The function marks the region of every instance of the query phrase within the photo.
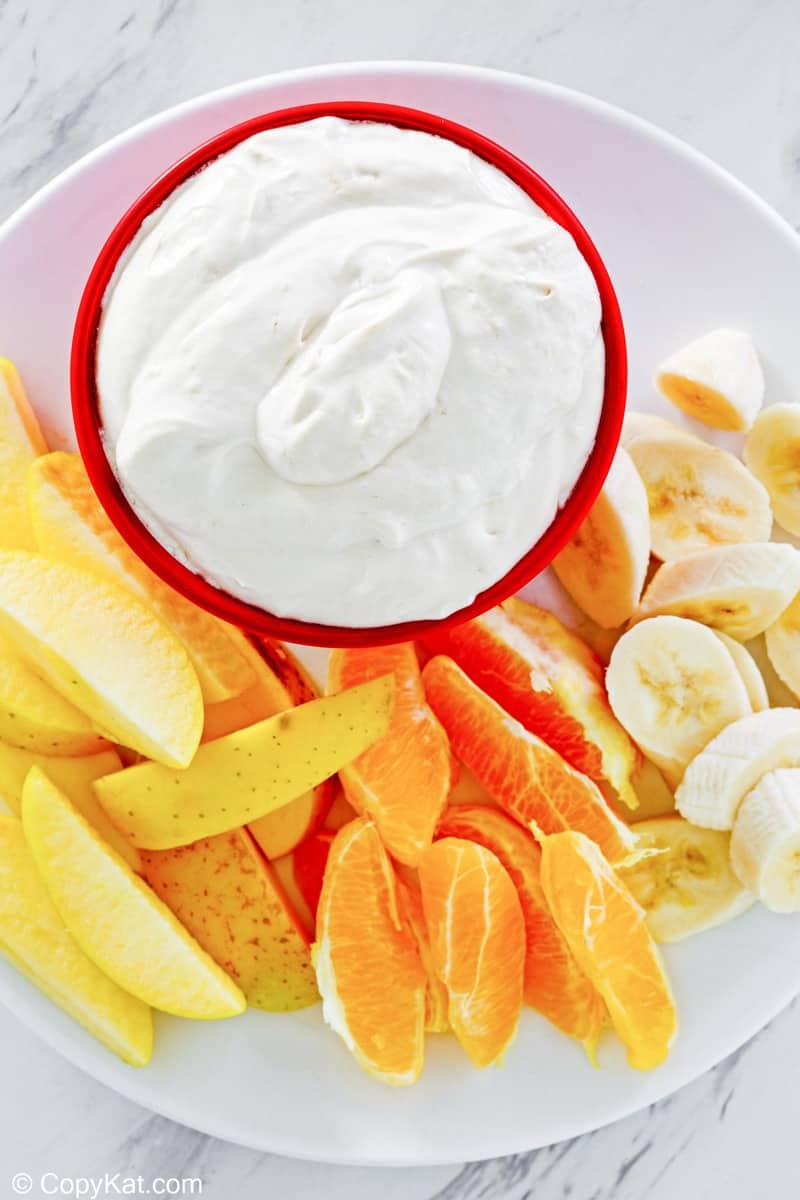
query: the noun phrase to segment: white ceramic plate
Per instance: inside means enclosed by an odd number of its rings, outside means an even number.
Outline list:
[[[264,110],[325,99],[368,99],[406,104],[440,113],[478,129],[519,154],[555,185],[583,220],[605,258],[621,300],[629,337],[632,405],[657,406],[650,380],[655,363],[674,346],[716,324],[734,324],[751,331],[764,357],[771,401],[795,398],[800,290],[800,241],[771,209],[726,174],[676,140],[617,110],[565,90],[518,77],[473,68],[397,63],[314,68],[251,82],[182,105],[109,142],[48,185],[0,229],[0,351],[16,360],[55,443],[69,443],[68,352],[74,312],[86,274],[107,233],[130,201],[173,160],[218,130]],[[525,1012],[518,1037],[501,1069],[474,1072],[452,1038],[430,1038],[422,1081],[410,1090],[391,1090],[367,1078],[323,1024],[319,1008],[290,1016],[251,1012],[233,1021],[206,1024],[160,1018],[153,1064],[140,1072],[119,1063],[1,962],[0,999],[60,1053],[121,1093],[178,1121],[254,1148],[333,1162],[411,1165],[471,1160],[525,1150],[583,1133],[639,1109],[692,1080],[753,1035],[800,991],[800,921],[753,910],[735,923],[666,952],[682,1024],[670,1061],[648,1076],[631,1072],[614,1044],[602,1051],[603,1070],[592,1070],[581,1050],[531,1012]]]

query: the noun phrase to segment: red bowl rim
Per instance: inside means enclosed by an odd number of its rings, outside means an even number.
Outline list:
[[[73,333],[70,368],[72,411],[78,445],[89,477],[105,512],[130,547],[157,575],[192,602],[249,633],[305,644],[330,647],[365,646],[412,640],[475,617],[514,594],[548,566],[582,523],[600,492],[617,449],[624,415],[627,384],[627,359],[624,329],[619,304],[605,264],[584,227],[559,194],[525,162],[478,132],[435,114],[406,107],[367,101],[333,101],[297,106],[261,114],[228,128],[201,144],[162,173],[123,214],[101,249],[82,293]],[[176,559],[143,524],[122,491],[105,451],[95,370],[97,341],[105,294],[120,259],[144,221],[181,183],[245,139],[264,130],[307,121],[323,116],[386,123],[444,137],[482,157],[520,186],[552,219],[569,231],[593,273],[601,300],[605,358],[604,396],[595,444],[572,491],[543,535],[503,577],[476,596],[469,605],[441,619],[412,621],[376,627],[340,627],[275,616],[220,589]]]

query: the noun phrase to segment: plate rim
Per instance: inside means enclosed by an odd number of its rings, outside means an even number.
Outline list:
[[[756,209],[775,231],[800,247],[800,233],[757,192],[717,162],[676,135],[623,108],[579,90],[516,72],[467,64],[407,59],[345,61],[306,66],[257,76],[205,92],[154,113],[94,147],[41,186],[0,223],[0,239],[4,240],[58,189],[114,151],[172,119],[228,99],[242,97],[267,85],[332,79],[343,73],[396,75],[413,72],[433,78],[445,76],[467,80],[510,83],[522,90],[552,97],[575,108],[602,115],[674,152],[723,184]],[[72,1065],[121,1096],[158,1115],[236,1145],[302,1160],[342,1166],[397,1167],[460,1165],[464,1158],[425,1152],[394,1160],[368,1153],[316,1154],[304,1148],[301,1139],[289,1140],[279,1134],[255,1142],[228,1126],[226,1116],[192,1125],[171,1104],[142,1098],[135,1071],[118,1079],[119,1066],[115,1061],[88,1063],[79,1039],[66,1035],[56,1022],[43,1025],[36,1020],[35,1006],[26,1004],[24,997],[30,984],[26,981],[18,1004],[0,995],[0,1003],[41,1040]],[[676,1086],[670,1083],[655,1089],[644,1102],[632,1091],[605,1111],[602,1118],[579,1134],[568,1129],[555,1141],[527,1140],[476,1154],[470,1162],[521,1153],[606,1127],[682,1090],[752,1039],[800,994],[800,966],[794,988],[781,991],[770,1004],[759,1010],[757,1020],[741,1021],[728,1049],[719,1058],[713,1050]]]

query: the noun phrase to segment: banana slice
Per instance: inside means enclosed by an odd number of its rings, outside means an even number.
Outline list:
[[[632,779],[633,788],[639,804],[635,810],[626,809],[623,814],[621,807],[615,811],[630,823],[638,826],[642,822],[675,813],[675,801],[673,792],[668,785],[663,775],[649,759],[645,758],[639,771]]]
[[[720,639],[730,654],[743,683],[753,712],[764,711],[770,707],[770,701],[764,678],[752,655],[744,645],[719,630],[714,630],[715,635]]]
[[[599,497],[573,539],[553,561],[552,566],[562,585],[578,606],[603,628],[613,628],[624,623],[635,611],[641,595],[650,555],[650,533],[647,499],[643,485],[626,451],[619,449]]]
[[[612,653],[606,676],[607,693],[614,714],[645,755],[659,768],[669,785],[676,786],[689,763],[721,729],[752,711],[743,682],[727,649],[711,630],[696,622],[673,616],[659,616],[638,623],[621,638]]]
[[[656,437],[666,435],[678,436],[703,445],[700,439],[681,426],[658,415],[634,410],[629,410],[625,413],[620,443],[626,450],[638,439],[644,437]]]
[[[645,911],[648,926],[657,942],[675,942],[734,919],[753,904],[755,898],[742,884],[732,869],[730,857],[730,834],[722,831],[697,828],[678,816],[673,815],[636,823],[641,847],[656,849],[659,853],[639,859],[632,867],[623,869],[623,880]]]
[[[725,544],[768,541],[773,527],[768,492],[735,456],[722,449],[672,431],[638,435],[629,446],[629,454],[645,485],[649,507],[653,554],[665,561],[671,561],[705,549]]]
[[[778,543],[747,543],[701,551],[680,560],[664,563],[655,574],[645,591],[635,620],[666,613],[687,617],[711,626],[741,641],[749,641],[774,623],[800,589],[800,552],[790,545]]]
[[[657,371],[656,384],[664,396],[683,412],[713,428],[732,431],[749,430],[762,405],[764,396],[764,378],[756,350],[749,335],[737,330],[721,327],[693,341],[670,356]]]
[[[676,792],[676,806],[681,815],[697,826],[715,829],[731,829],[743,798],[765,774],[778,768],[800,766],[800,710],[793,708],[775,708],[745,717],[724,728],[690,763]]]
[[[766,488],[770,496],[775,519],[782,528],[794,535],[800,535],[800,404],[778,403],[763,410],[755,421],[744,445],[744,460],[750,470]]]
[[[765,645],[768,656],[774,670],[780,679],[790,690],[794,697],[800,698],[800,594],[784,610],[777,619],[765,632]]]
[[[767,908],[777,912],[800,912],[800,768],[784,768],[768,772],[743,799],[734,822],[730,846],[731,862],[738,879],[757,896]]]
[[[757,667],[765,684],[770,707],[777,708],[781,707],[785,708],[798,706],[798,699],[777,674],[766,650],[765,635],[760,636],[748,642],[746,647]]]

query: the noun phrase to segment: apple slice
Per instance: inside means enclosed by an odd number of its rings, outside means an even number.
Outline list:
[[[28,471],[28,492],[33,526],[39,549],[47,556],[97,573],[145,600],[184,646],[197,673],[205,702],[221,702],[244,691],[255,683],[255,675],[236,643],[236,630],[187,600],[152,572],[128,546],[112,524],[95,495],[79,455],[57,451],[37,459]]]
[[[20,820],[12,816],[0,816],[0,951],[39,989],[98,1040],[129,1064],[143,1067],[151,1058],[153,1035],[151,1011],[148,1006],[119,987],[85,955],[68,931],[53,903],[28,847]]]
[[[299,846],[292,856],[294,881],[313,919],[315,920],[320,898],[327,860],[336,831],[329,829],[322,829]]]
[[[294,800],[349,763],[385,733],[391,718],[394,689],[392,676],[384,676],[333,696],[311,701],[200,747],[190,767],[178,771],[155,763],[143,763],[97,781],[94,790],[110,818],[135,846],[147,849],[168,849],[241,826]]]
[[[292,909],[296,915],[308,939],[312,940],[315,933],[315,919],[297,885],[294,872],[294,853],[275,860],[269,864],[284,892]]]
[[[13,648],[6,640],[0,637],[0,739],[13,746],[49,755],[86,755],[98,752],[109,744],[96,731],[88,717],[44,681]]]
[[[139,872],[141,866],[139,853],[117,829],[108,818],[95,796],[92,781],[121,769],[123,765],[118,754],[112,749],[86,757],[59,757],[42,755],[0,743],[0,795],[16,815],[20,816],[22,796],[25,780],[31,767],[39,767],[71,801],[75,807],[95,829],[102,839],[115,849],[128,863],[133,870]]]
[[[291,853],[297,848],[321,826],[331,805],[333,794],[333,782],[329,779],[292,802],[250,823],[248,827],[264,855],[270,860],[279,858]]]
[[[187,767],[199,743],[203,717],[202,700],[197,676],[181,644],[146,605],[123,588],[85,570],[29,552],[0,550],[0,626],[23,657],[63,696],[85,712],[101,732],[151,758],[171,766]]]
[[[153,1007],[180,1016],[209,1020],[236,1015],[247,1006],[240,990],[180,924],[166,905],[99,836],[41,770],[33,768],[25,782],[22,804],[23,826],[33,857],[61,917],[81,949],[119,986]]]
[[[47,446],[35,415],[29,403],[17,370],[8,359],[0,358],[0,546],[12,549],[36,549],[36,543],[27,502],[26,477],[29,466],[37,456],[47,453]]]
[[[261,855],[246,830],[239,829],[168,851],[147,851],[142,854],[144,876],[152,888],[209,955],[233,977],[251,1006],[273,1012],[286,1012],[304,1008],[319,1001],[314,970],[311,964],[309,939],[270,866]]]
[[[242,729],[318,696],[317,689],[300,664],[280,642],[254,641],[241,635],[242,647],[257,677],[257,683],[240,696],[216,705],[207,706],[202,742],[206,742]],[[331,781],[324,781],[321,785],[281,808],[251,823],[248,828],[264,854],[271,860],[285,856],[320,826],[330,807],[333,795]]]

